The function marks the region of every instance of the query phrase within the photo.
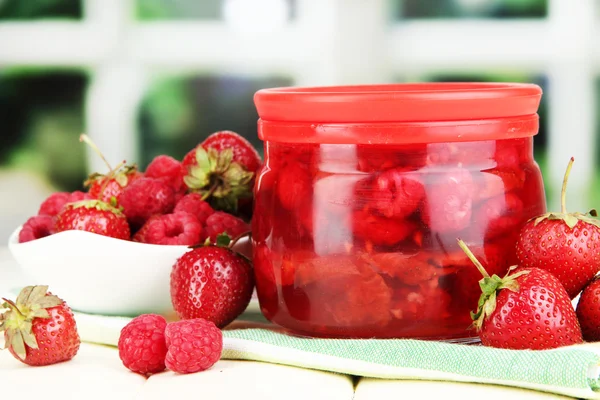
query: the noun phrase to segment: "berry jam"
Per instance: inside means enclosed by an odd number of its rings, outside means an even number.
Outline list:
[[[458,339],[474,336],[470,312],[476,309],[480,291],[478,284],[481,275],[458,246],[457,239],[463,239],[490,274],[503,275],[516,261],[514,248],[519,230],[528,219],[545,212],[545,196],[540,171],[533,159],[532,136],[512,139],[414,144],[337,144],[265,142],[265,165],[257,177],[253,223],[254,268],[261,310],[269,320],[298,334],[326,337],[352,337]]]

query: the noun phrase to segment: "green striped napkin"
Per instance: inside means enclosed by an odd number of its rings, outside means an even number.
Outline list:
[[[224,331],[224,349],[222,358],[230,359],[262,361],[366,377],[393,379],[417,379],[483,383],[518,387],[588,399],[600,399],[600,354],[590,349],[578,346],[542,351],[528,351],[506,350],[478,346],[419,340],[397,339],[382,340],[374,339],[320,339],[296,337],[261,329]]]

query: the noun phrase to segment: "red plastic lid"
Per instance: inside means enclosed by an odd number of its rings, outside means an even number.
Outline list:
[[[413,83],[406,84],[317,87],[296,88],[292,87],[259,90],[255,95],[254,99],[260,118],[267,121],[284,121],[326,123],[444,121],[503,118],[536,114],[542,94],[541,88],[533,84],[499,83]]]
[[[538,132],[538,117],[536,113],[541,99],[542,91],[539,86],[531,84],[503,83],[415,83],[407,84],[296,88],[292,87],[259,90],[254,97],[259,117],[259,137],[263,140],[292,143],[350,143],[395,144],[424,142],[467,141],[505,139],[532,136]]]

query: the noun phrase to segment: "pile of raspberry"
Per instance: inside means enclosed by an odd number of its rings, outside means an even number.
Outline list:
[[[51,195],[42,203],[37,214],[26,221],[19,235],[19,243],[36,240],[59,232],[58,223],[61,214],[69,208],[79,207],[88,200],[101,201],[104,208],[125,216],[130,229],[130,235],[127,239],[137,242],[162,245],[197,245],[209,241],[214,243],[219,234],[226,233],[233,239],[250,231],[249,221],[252,211],[252,190],[256,174],[262,163],[260,156],[247,140],[232,131],[221,131],[212,134],[185,155],[181,161],[167,155],[157,155],[143,172],[135,166],[123,163],[114,168],[107,164],[110,171],[106,174],[94,173],[84,183],[85,191],[58,192]],[[84,140],[104,159],[95,145],[86,136]],[[88,229],[73,227],[72,229]]]

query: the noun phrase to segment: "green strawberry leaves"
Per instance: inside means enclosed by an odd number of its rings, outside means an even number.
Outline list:
[[[252,197],[252,187],[251,183],[254,176],[254,173],[248,171],[241,165],[233,160],[233,151],[229,149],[218,151],[212,148],[206,150],[199,146],[196,151],[196,161],[197,165],[189,168],[188,174],[184,177],[184,181],[190,190],[202,194],[204,200],[208,201],[213,208],[231,213],[237,211],[238,200]]]

